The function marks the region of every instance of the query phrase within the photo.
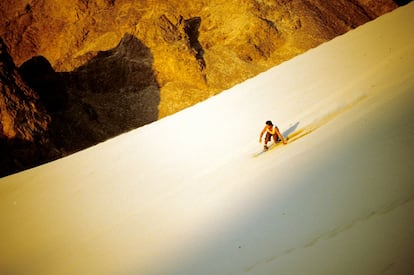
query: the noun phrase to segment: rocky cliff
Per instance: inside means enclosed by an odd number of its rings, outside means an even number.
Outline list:
[[[117,0],[104,0],[94,1],[82,0],[70,1],[42,0],[38,1],[4,0],[1,5],[1,16],[6,19],[1,27],[0,32],[10,49],[15,62],[19,65],[34,56],[41,55],[48,60],[56,71],[71,71],[87,63],[99,52],[114,48],[126,33],[133,35],[150,50],[153,57],[152,67],[160,88],[161,98],[159,109],[159,118],[189,106],[235,84],[364,23],[396,7],[392,0],[343,0],[335,1],[313,0],[250,0],[230,1],[222,0],[182,1],[178,0],[164,1],[151,0],[143,1]]]
[[[51,117],[45,109],[39,98],[38,94],[25,83],[19,73],[2,39],[0,37],[0,89],[1,93],[0,98],[0,149],[1,153],[0,162],[0,176],[31,167],[34,163],[38,164],[56,157],[53,153],[53,146],[50,142],[48,136],[48,127],[51,121]]]
[[[36,93],[24,82],[19,74],[11,57],[8,53],[6,46],[0,37],[0,89],[2,93],[0,100],[0,113],[1,117],[0,124],[0,138],[17,139],[28,141],[33,141],[36,137],[41,136],[46,132],[50,117],[46,112],[40,103],[38,94]]]
[[[131,129],[136,128],[197,103],[288,59],[396,8],[397,4],[390,0],[342,0],[334,1],[312,0],[249,0],[231,1],[219,0],[185,1],[78,0],[72,1],[48,0],[3,0],[0,4],[0,35],[4,40],[23,80],[34,92],[33,98],[39,97],[51,120],[45,119],[41,124],[46,126],[49,139],[62,155],[81,149]],[[7,116],[2,116],[2,124],[6,124]],[[8,139],[16,138],[9,132]],[[13,77],[7,81],[17,82]]]

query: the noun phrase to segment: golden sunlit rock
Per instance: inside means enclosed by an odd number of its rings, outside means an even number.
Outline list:
[[[160,86],[161,94],[159,117],[173,113],[234,85],[290,58],[395,8],[396,4],[392,0],[326,1],[319,0],[305,1],[257,1],[252,0],[234,1],[217,0],[201,1],[155,1],[102,0],[98,1],[56,1],[47,0],[30,3],[24,1],[6,0],[1,3],[5,22],[1,27],[1,31],[15,61],[18,66],[35,55],[41,55],[47,58],[56,71],[71,71],[89,61],[97,51],[104,51],[114,48],[126,33],[132,34],[149,48],[154,58],[152,66]]]

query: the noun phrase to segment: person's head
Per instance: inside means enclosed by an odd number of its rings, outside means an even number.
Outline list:
[[[273,126],[272,122],[269,120],[267,122],[266,120],[266,125],[271,126]]]

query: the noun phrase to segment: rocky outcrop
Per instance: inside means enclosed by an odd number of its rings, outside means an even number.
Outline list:
[[[114,48],[126,33],[130,33],[150,49],[153,59],[152,67],[160,88],[159,118],[168,115],[190,106],[313,47],[362,24],[398,6],[392,0],[343,0],[335,1],[313,0],[259,0],[225,1],[221,0],[187,1],[174,0],[168,1],[156,1],[105,0],[95,1],[80,0],[72,1],[54,1],[46,0],[38,1],[4,0],[1,4],[1,16],[6,19],[0,29],[6,42],[10,46],[12,55],[18,65],[37,55],[42,55],[50,62],[56,71],[70,71],[90,61],[97,52]]]
[[[54,147],[48,137],[48,129],[51,119],[50,115],[46,111],[39,99],[38,94],[30,88],[23,80],[19,74],[11,57],[8,53],[6,46],[0,37],[0,140],[0,149],[1,153],[0,162],[0,177],[15,172],[32,167],[46,161],[59,157],[60,155],[54,151]]]
[[[64,85],[69,97],[68,106],[64,110],[53,115],[54,121],[52,125],[55,143],[59,144],[69,152],[78,150],[157,120],[160,97],[159,87],[152,69],[153,58],[150,51],[145,45],[132,35],[126,34],[115,48],[110,50],[97,52],[95,56],[85,64],[68,73],[59,73],[63,80]]]
[[[0,87],[3,91],[0,97],[0,110],[1,120],[0,145],[2,153],[0,159],[1,167],[0,176],[5,175],[43,163],[85,148],[107,139],[157,120],[160,97],[159,87],[152,69],[153,60],[150,50],[132,35],[126,34],[114,49],[96,52],[91,60],[71,72],[56,72],[44,57],[37,55],[16,68],[3,42],[0,55],[1,75]]]
[[[8,46],[15,63],[19,66],[17,71],[11,57],[3,54],[7,51],[2,43],[2,93],[0,98],[1,118],[1,145],[8,150],[0,162],[21,169],[77,151],[129,130],[136,128],[191,106],[303,52],[350,30],[396,8],[397,4],[390,0],[342,0],[334,1],[312,0],[246,0],[236,1],[208,0],[185,2],[179,0],[163,1],[100,0],[96,1],[80,0],[71,1],[51,0],[28,1],[16,0],[3,0],[0,4],[0,34]]]
[[[60,74],[55,72],[48,60],[42,56],[35,56],[21,65],[19,68],[19,72],[25,82],[30,87],[39,94],[41,101],[49,113],[53,113],[65,109],[68,99],[66,88],[63,82],[63,78]]]
[[[11,57],[8,53],[6,46],[0,37],[0,88],[1,92],[0,97],[0,138],[5,139],[18,139],[26,141],[33,141],[42,136],[47,130],[48,125],[50,121],[50,117],[40,103],[38,95],[30,88],[26,84],[19,75]]]

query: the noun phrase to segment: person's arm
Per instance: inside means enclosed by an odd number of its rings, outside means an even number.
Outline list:
[[[264,127],[260,134],[259,142],[261,143],[262,142],[262,138],[264,134],[267,130],[267,127]]]
[[[280,132],[278,128],[276,127],[274,127],[274,130],[279,138],[283,143],[283,144],[287,144],[287,143],[283,136]]]

